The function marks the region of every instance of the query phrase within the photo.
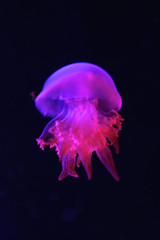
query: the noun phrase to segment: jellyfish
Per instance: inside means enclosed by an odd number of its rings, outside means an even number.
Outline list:
[[[39,138],[36,140],[41,149],[44,150],[44,146],[49,144],[50,148],[55,147],[57,154],[62,165],[62,170],[58,179],[61,180],[65,178],[69,175],[75,177],[79,177],[76,171],[76,167],[78,167],[82,164],[85,170],[89,180],[92,178],[92,161],[91,163],[92,153],[95,151],[99,159],[116,181],[120,180],[109,146],[113,145],[117,154],[119,151],[118,134],[122,127],[121,127],[123,119],[118,112],[121,108],[122,104],[122,100],[110,75],[102,68],[94,64],[81,62],[79,63],[74,63],[63,67],[55,72],[46,80],[40,93],[35,99],[35,105],[38,110],[43,116],[52,118],[52,120],[47,124]]]

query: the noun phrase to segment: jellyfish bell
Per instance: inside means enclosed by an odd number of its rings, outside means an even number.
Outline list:
[[[86,100],[93,99],[99,99],[99,105],[106,111],[113,109],[117,111],[120,110],[122,104],[122,100],[110,75],[104,70],[98,66],[93,64],[87,63],[75,63],[66,66],[60,69],[55,72],[48,78],[44,84],[42,91],[38,96],[35,101],[37,109],[45,116],[49,116],[52,117],[59,113],[61,109],[63,104],[69,100],[77,99],[81,100],[88,99]]]
[[[79,167],[81,162],[85,169],[89,180],[92,176],[92,166],[91,162],[92,152],[96,151],[98,157],[114,178],[118,181],[119,177],[113,160],[111,152],[108,146],[113,143],[117,153],[119,152],[118,139],[118,133],[121,128],[122,119],[118,112],[122,105],[122,100],[110,75],[103,69],[96,65],[88,63],[76,63],[65,66],[53,73],[46,81],[40,94],[35,99],[35,103],[36,107],[44,116],[53,118],[46,126],[37,141],[37,142],[43,150],[45,145],[49,145],[51,148],[55,146],[59,159],[62,164],[62,171],[59,177],[59,181],[70,175],[75,177],[79,177],[75,170],[75,166]]]

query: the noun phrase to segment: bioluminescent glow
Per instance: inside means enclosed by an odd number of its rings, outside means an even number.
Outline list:
[[[109,145],[113,144],[117,153],[119,152],[118,137],[118,133],[121,128],[122,119],[118,112],[122,105],[122,100],[110,75],[103,69],[93,64],[87,63],[76,63],[65,66],[53,73],[46,81],[41,92],[35,99],[36,108],[46,117],[50,117],[53,119],[47,124],[37,142],[44,151],[44,145],[49,145],[50,148],[55,147],[60,161],[62,164],[62,171],[59,177],[60,181],[69,175],[74,177],[78,177],[75,167],[80,167],[81,162],[90,180],[92,176],[92,164],[91,162],[92,152],[96,151],[97,156],[114,178],[119,182],[119,177],[113,160]]]

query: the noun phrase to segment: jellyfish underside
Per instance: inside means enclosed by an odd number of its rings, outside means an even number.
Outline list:
[[[121,121],[123,120],[119,114],[115,110],[111,110],[106,113],[100,110],[97,99],[86,100],[78,100],[72,99],[66,101],[62,110],[58,115],[47,124],[43,131],[41,135],[37,140],[37,142],[42,150],[44,150],[44,146],[49,144],[50,148],[55,147],[59,158],[59,160],[62,164],[62,171],[59,177],[59,181],[63,179],[69,175],[74,177],[78,177],[78,174],[76,173],[75,166],[80,167],[81,162],[85,170],[89,179],[93,178],[92,177],[92,166],[91,162],[92,152],[96,151],[96,153],[99,159],[106,168],[115,179],[115,180],[119,181],[119,177],[115,166],[109,146],[112,144],[115,148],[117,154],[119,152],[118,137],[118,133],[121,128]]]

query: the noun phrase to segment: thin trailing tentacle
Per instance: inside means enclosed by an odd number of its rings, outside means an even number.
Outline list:
[[[66,104],[59,115],[58,115],[49,122],[45,127],[42,133],[38,139],[36,139],[38,145],[40,145],[40,147],[43,151],[45,145],[49,145],[51,149],[53,147],[57,144],[57,139],[55,138],[54,133],[56,128],[55,124],[56,126],[56,121],[58,121],[62,120],[67,113],[68,109]]]

